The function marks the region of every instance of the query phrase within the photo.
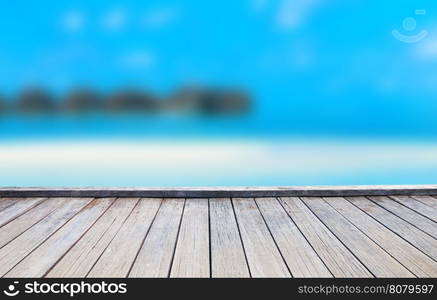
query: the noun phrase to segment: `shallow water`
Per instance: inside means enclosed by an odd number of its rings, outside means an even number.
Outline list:
[[[0,186],[127,186],[264,186],[287,185],[351,185],[384,184],[434,184],[437,177],[437,143],[376,142],[367,140],[284,139],[260,139],[237,139],[183,140],[162,139],[87,141],[81,140],[4,142],[0,144]]]

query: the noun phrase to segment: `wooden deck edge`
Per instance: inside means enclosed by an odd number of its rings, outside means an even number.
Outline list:
[[[351,196],[377,196],[400,195],[437,195],[437,185],[398,185],[396,186],[301,186],[279,187],[214,187],[192,188],[28,188],[6,187],[0,188],[0,197],[136,197],[159,198],[209,198],[232,197],[282,197],[305,196],[309,197],[314,196],[334,197]]]

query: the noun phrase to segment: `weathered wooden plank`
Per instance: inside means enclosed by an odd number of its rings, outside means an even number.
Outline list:
[[[158,210],[162,200],[158,198],[150,199],[142,198],[132,212],[117,234],[114,238],[91,270],[87,277],[126,277],[132,265],[150,226]]]
[[[394,232],[431,257],[437,261],[437,240],[412,225],[404,220],[393,214],[364,197],[348,197],[347,199],[352,203]]]
[[[332,275],[314,250],[287,214],[276,198],[255,198],[258,206],[277,245],[293,276],[294,277],[332,277]]]
[[[211,258],[212,264],[211,269],[212,273],[212,277],[223,278],[235,277],[237,278],[250,277],[249,271],[245,256],[243,247],[231,201],[229,198],[212,198],[210,201],[211,248]]]
[[[117,199],[111,206],[86,233],[62,258],[51,270],[45,277],[71,277],[82,278],[86,276],[117,233],[139,200],[138,198]]]
[[[72,218],[61,228],[49,238],[34,251],[4,276],[7,277],[19,278],[28,277],[43,277],[50,269],[95,222],[113,202],[114,198],[108,198],[104,199],[95,199],[85,207],[76,215]]]
[[[437,237],[437,223],[417,213],[413,210],[387,197],[366,197],[375,203],[383,207],[387,210],[401,218],[405,220],[414,226],[427,233],[434,237]]]
[[[393,232],[344,198],[329,198],[329,204],[364,233],[415,275],[419,277],[433,277],[437,276],[437,263],[432,259]]]
[[[409,196],[391,196],[391,198],[408,207],[436,222],[437,222],[437,210],[420,202],[413,198]]]
[[[16,202],[4,209],[0,211],[0,227],[3,226],[12,220],[41,203],[43,201],[47,199],[48,198],[26,198],[24,199],[20,199],[22,200]]]
[[[130,272],[128,277],[168,277],[170,272],[171,265],[175,249],[180,224],[184,207],[185,199],[179,198],[173,199],[164,199],[162,204],[141,248]],[[196,256],[195,252],[192,256]]]
[[[172,277],[210,277],[209,250],[209,224],[208,199],[186,199],[181,225],[170,275]]]
[[[24,198],[22,197],[18,198],[0,198],[0,211],[1,211],[15,203],[20,201]]]
[[[47,199],[41,203],[36,207],[28,211],[0,228],[0,248],[1,248],[15,238],[21,234],[47,216],[62,205],[63,201],[59,201],[52,199]],[[68,201],[66,198],[64,201]]]
[[[274,242],[258,208],[253,198],[236,198],[232,199],[237,220],[247,259],[252,277],[292,277]]]
[[[17,264],[48,238],[57,230],[69,220],[92,200],[92,198],[76,198],[74,199],[67,199],[68,201],[61,199],[54,201],[61,201],[63,202],[61,206],[21,235],[0,249],[0,276],[4,276],[8,272]]]
[[[350,277],[361,278],[374,276],[361,263],[337,238],[308,208],[298,197],[283,197],[279,199],[285,210],[294,221],[318,254],[335,277],[345,278]]]
[[[433,208],[437,210],[437,198],[430,196],[415,196],[413,195],[412,197],[420,202]]]
[[[437,185],[377,185],[373,186],[290,186],[268,187],[192,187],[170,188],[166,187],[146,188],[102,188],[98,187],[80,188],[26,188],[8,187],[0,188],[0,197],[148,197],[171,198],[212,198],[235,197],[270,197],[317,196],[367,196],[372,195],[377,196],[400,195],[437,195]]]
[[[374,275],[399,277],[416,275],[421,277],[436,276],[436,241],[437,223],[413,208],[387,197],[349,198],[345,199],[326,198],[323,202],[340,217],[330,212],[323,218],[309,205],[296,198],[266,199],[234,199],[235,213],[230,198],[211,199],[208,206],[208,199],[189,199],[207,203],[196,208],[206,220],[192,212],[191,217],[183,213],[185,198],[165,199],[150,218],[138,217],[135,223],[129,216],[138,200],[121,198],[102,214],[103,206],[92,208],[93,212],[82,208],[93,199],[47,199],[26,210],[25,199],[12,199],[0,214],[9,218],[0,229],[0,275],[8,277],[46,276],[53,277],[83,277],[89,273],[93,277],[109,276],[114,277],[165,277],[175,272],[175,265],[179,265],[187,277],[211,276],[216,277],[249,277],[248,264],[255,277],[266,277],[291,276],[309,276],[322,270],[314,270],[320,263],[336,277],[368,277],[373,276],[363,264],[367,266]],[[382,250],[386,257],[370,246],[364,247],[358,242],[357,247],[365,248],[357,252],[352,246],[354,234],[363,235]],[[430,212],[435,210],[429,197],[410,196],[413,204]],[[121,260],[120,266],[102,275],[92,275],[94,264],[103,270],[117,264]],[[381,265],[379,274],[363,257],[363,252],[367,252],[374,265]],[[187,229],[184,238],[180,235],[184,228],[193,228],[200,223],[207,225],[193,230]],[[400,264],[394,269],[383,265],[384,260]],[[71,201],[89,200],[80,207],[71,206]],[[261,272],[263,266],[275,269],[269,276]],[[117,238],[123,245],[114,250],[110,247]],[[131,224],[144,222],[143,229],[136,231]],[[19,213],[12,209],[15,205],[22,209]],[[337,232],[345,230],[346,239]],[[349,228],[345,223],[357,230],[358,234]],[[206,250],[193,250],[187,255],[189,248]],[[408,268],[411,272],[400,276]],[[151,202],[161,199],[143,199]],[[200,261],[207,261],[203,268]],[[179,242],[184,244],[182,252]],[[362,243],[365,238],[357,237]],[[244,250],[248,252],[246,261]]]
[[[376,277],[414,277],[414,275],[386,252],[377,244],[359,230],[343,216],[326,202],[321,198],[301,198],[304,202],[319,218],[354,254]]]

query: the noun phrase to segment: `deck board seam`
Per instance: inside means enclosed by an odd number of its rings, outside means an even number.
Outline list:
[[[390,195],[386,196],[388,197],[392,200],[400,204],[405,207],[426,218],[435,223],[437,223],[437,222],[424,214],[406,205],[400,201],[395,198],[398,195]],[[418,202],[419,203],[423,203],[415,199],[411,197],[411,199]]]
[[[257,208],[270,235],[286,267],[288,271],[292,278],[294,278],[295,277],[287,263],[283,254],[278,244],[275,239],[273,234],[263,214],[261,209],[260,209],[258,204],[256,200],[258,198],[253,198],[253,200]]]
[[[212,250],[211,231],[211,220],[210,211],[211,213],[210,206],[210,198],[208,198],[208,234],[209,238],[208,240],[209,250],[208,248],[209,254],[209,278],[212,278]]]
[[[35,226],[39,224],[41,222],[47,217],[59,209],[61,208],[59,206],[50,211],[45,215],[38,220],[38,221],[34,223],[26,229],[9,241],[4,245],[0,247],[0,249],[1,249],[6,246],[10,243],[12,242],[26,232],[31,229]],[[51,199],[53,198],[49,198],[47,199]]]
[[[280,197],[276,197],[275,196],[276,200],[285,212],[292,222],[296,227],[306,241],[307,243],[315,253],[320,260],[332,276],[334,279],[335,277],[332,271],[327,265],[326,263],[322,258],[308,239],[306,235],[303,233],[301,229],[292,217],[287,211],[279,200],[278,198]]]
[[[424,201],[416,197],[420,195],[410,195],[410,199],[411,198],[415,200],[432,209],[436,209],[436,208],[430,205],[425,201]],[[430,196],[433,198],[436,198],[431,196],[431,195],[423,195],[426,196]],[[436,203],[437,203],[437,199],[436,199]],[[421,194],[420,196],[422,196]]]
[[[13,205],[15,205],[18,201],[23,200],[22,198],[24,197],[4,197],[0,196],[0,200],[3,201],[12,201],[9,204],[4,207],[1,208],[0,211],[1,212],[6,209],[12,206]],[[15,200],[17,201],[14,201]]]
[[[378,278],[363,261],[346,245],[342,239],[340,239],[338,235],[334,233],[332,229],[324,222],[323,221],[305,202],[301,197],[299,197],[299,201],[301,201],[307,208],[318,220],[320,222],[326,227],[337,240],[354,256],[361,264],[364,268],[366,268],[369,273],[375,278]]]
[[[353,203],[346,198],[343,198],[347,201],[360,210],[375,221],[393,233],[412,246],[420,252],[422,253],[431,259],[436,263],[436,268],[437,266],[437,260],[430,256],[426,253],[420,249],[415,245],[406,239],[401,235],[377,219],[373,216],[362,209],[358,206]],[[393,214],[393,215],[397,217],[397,216]]]
[[[366,236],[380,248],[385,252],[397,262],[401,265],[413,275],[417,278],[420,277],[416,274],[401,262],[393,255],[388,251],[381,245],[365,232],[362,230],[353,222],[347,217],[339,211],[327,201],[323,199],[324,201],[336,211],[351,224],[362,233]]]
[[[154,217],[153,217],[149,227],[148,227],[140,245],[134,258],[131,264],[127,273],[126,278],[128,278],[137,259],[139,254],[150,231],[160,210],[162,206],[164,199],[161,199],[161,201],[158,208],[155,213]],[[142,201],[140,200],[145,198],[142,198],[138,201]]]
[[[16,219],[20,217],[26,213],[30,212],[31,210],[35,208],[49,199],[50,198],[45,198],[45,199],[38,203],[34,206],[33,206],[26,210],[22,213],[16,216],[12,219],[0,226],[0,228],[2,228],[10,223]],[[16,203],[14,203],[9,206],[15,205],[14,204]],[[8,205],[5,209],[9,207]],[[0,210],[0,211],[0,212],[4,210]]]
[[[74,246],[78,243],[89,230],[91,230],[95,224],[108,210],[115,202],[116,200],[116,198],[114,198],[110,205],[99,215],[96,219],[83,233],[60,257],[56,261],[43,275],[42,278],[45,278],[56,265]],[[100,200],[97,198],[93,200]]]
[[[91,200],[74,214],[66,221],[59,227],[50,234],[40,243],[33,248],[28,254],[21,258],[19,262],[18,262],[10,269],[1,276],[2,277],[3,277],[10,272],[25,259],[35,251],[42,245],[51,237],[62,228],[70,221],[81,212],[92,202],[97,198],[91,198]],[[54,211],[58,210],[60,207],[55,210]]]
[[[432,238],[437,240],[437,237],[436,237],[425,231],[421,228],[411,222],[407,220],[401,216],[385,207],[369,197],[364,197],[373,203],[390,213],[391,213],[399,218],[403,220],[409,224],[413,226],[422,232],[426,234]],[[408,207],[405,207],[410,210],[414,213],[416,213],[416,211]],[[399,203],[388,197],[391,201],[392,201]],[[424,217],[423,215],[419,214],[418,214],[419,216]],[[428,218],[427,218],[428,220],[430,219]],[[431,219],[430,221],[432,221]]]
[[[126,222],[140,201],[140,199],[139,197],[137,201],[135,204],[127,215],[114,235],[110,240],[98,257],[93,264],[84,277],[84,278],[88,278],[89,275],[95,266],[101,258],[118,234],[123,226]],[[117,197],[116,200],[118,199]]]
[[[234,206],[233,198],[229,198],[232,207],[233,215],[235,219],[239,236],[243,251],[247,268],[249,273],[249,277],[251,278],[253,277],[251,272],[250,267],[247,256],[245,247],[241,233],[240,226],[236,214]]]
[[[171,271],[173,267],[173,264],[177,248],[179,237],[181,227],[185,211],[185,207],[187,200],[187,198],[184,198],[184,202],[180,218],[177,232],[176,239],[174,244],[172,256],[170,261],[168,273],[167,278],[170,278],[171,274]]]
[[[28,212],[34,208],[38,206],[44,202],[48,199],[50,199],[47,197],[40,197],[44,199],[34,205],[29,207],[21,212],[5,223],[0,226],[0,228],[1,228],[6,225],[13,221],[24,214]],[[14,205],[18,203],[18,201],[15,203],[13,203],[5,208],[0,211],[3,211]],[[18,200],[21,201],[27,201],[24,199],[29,199],[27,198],[23,199],[25,200]]]

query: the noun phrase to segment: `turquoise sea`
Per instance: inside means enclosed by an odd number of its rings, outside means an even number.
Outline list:
[[[435,184],[437,174],[437,3],[427,0],[406,1],[348,0],[271,0],[214,1],[184,0],[180,1],[98,0],[58,1],[11,1],[0,4],[0,186],[197,186],[395,184]],[[192,85],[206,87],[238,87],[250,93],[251,105],[248,114],[233,117],[180,114],[168,115],[95,113],[78,115],[5,113],[1,109],[1,103],[16,104],[22,91],[28,87],[40,87],[59,97],[78,87],[88,87],[106,93],[125,87],[134,87],[165,96],[181,87]]]

